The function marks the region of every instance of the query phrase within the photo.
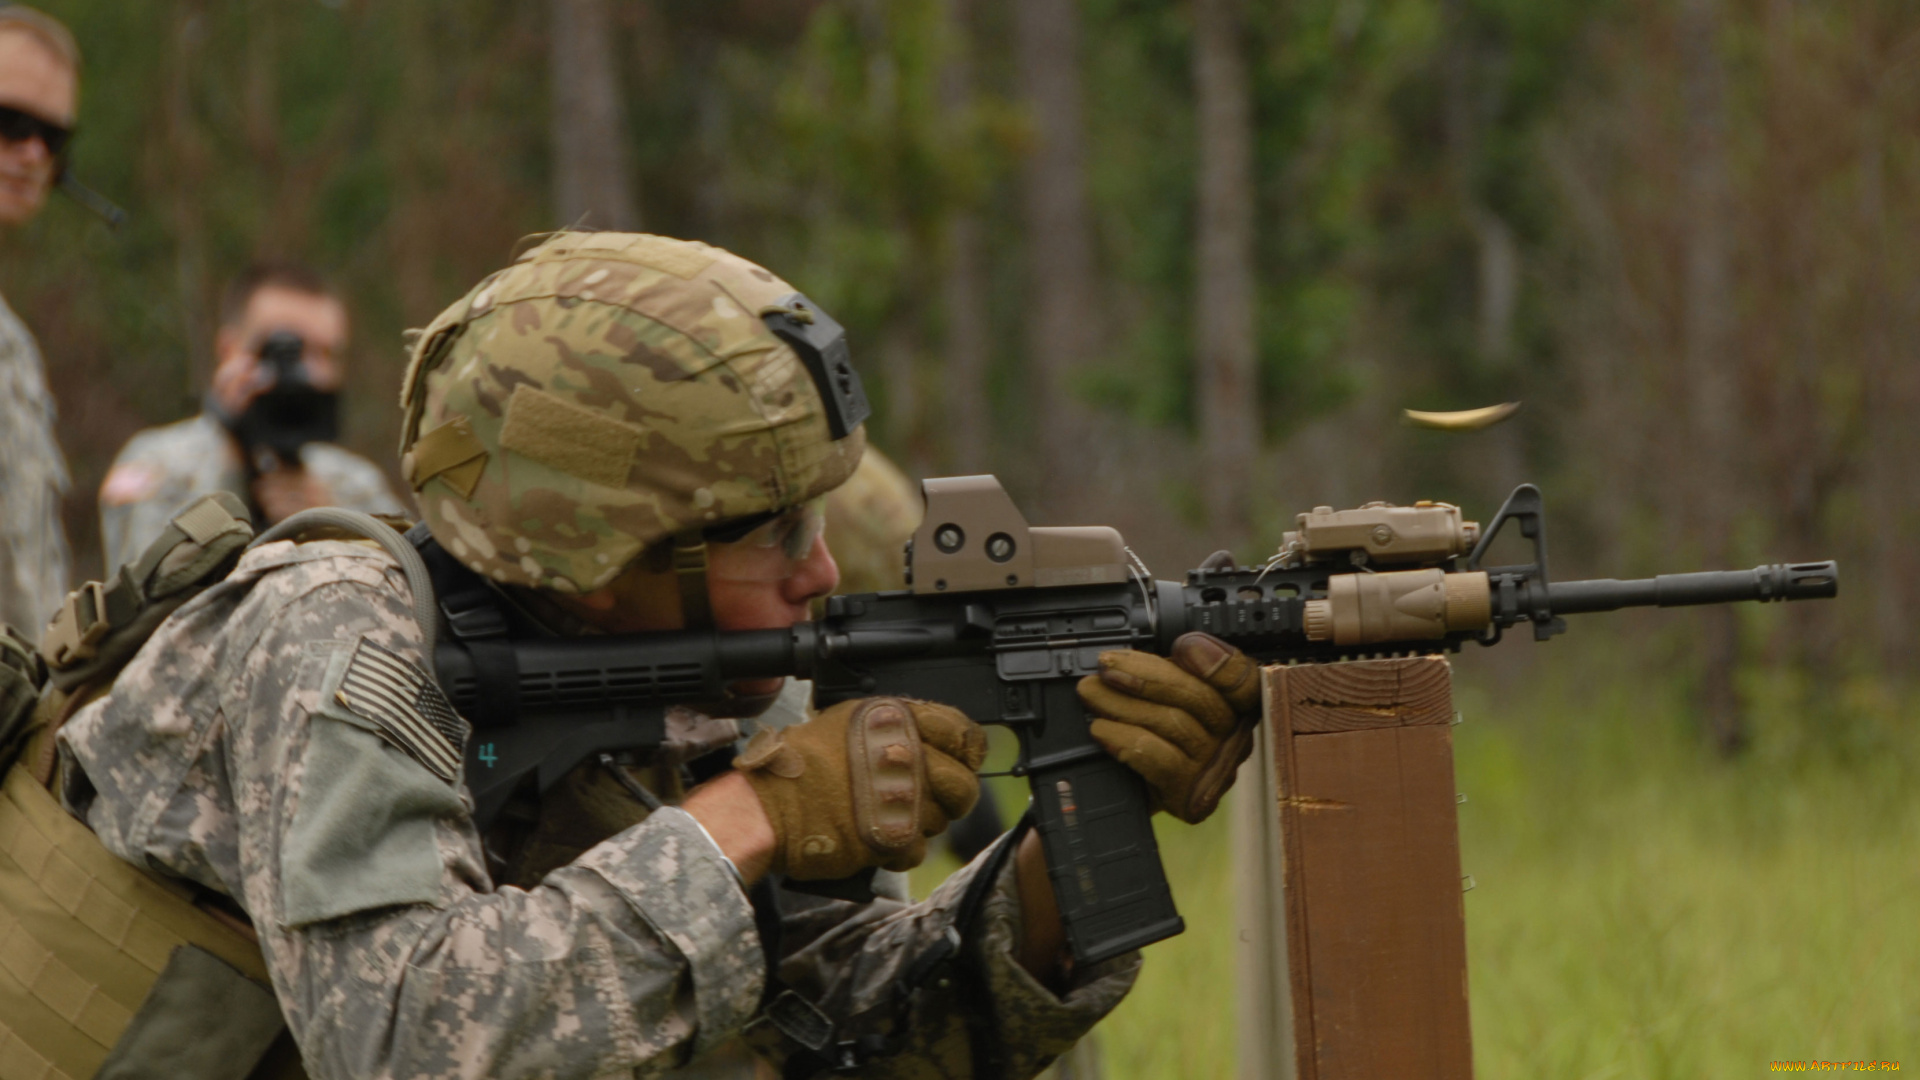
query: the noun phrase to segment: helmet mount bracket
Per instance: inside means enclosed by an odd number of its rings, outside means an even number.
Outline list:
[[[844,328],[815,303],[796,291],[760,312],[769,330],[788,344],[802,359],[819,393],[833,439],[843,439],[871,415],[871,408],[858,372],[852,366]]]
[[[670,561],[677,584],[685,629],[709,629],[713,627],[711,602],[708,590],[708,546],[702,530],[694,529],[673,535]]]

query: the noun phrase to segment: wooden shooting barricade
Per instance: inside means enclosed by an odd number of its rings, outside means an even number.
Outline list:
[[[1254,758],[1243,768],[1235,796],[1235,844],[1240,870],[1240,1074],[1243,1080],[1463,1080],[1472,1076],[1463,905],[1451,739],[1453,716],[1449,663],[1439,656],[1271,667],[1264,672],[1265,720]]]

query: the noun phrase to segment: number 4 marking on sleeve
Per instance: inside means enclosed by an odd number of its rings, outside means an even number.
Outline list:
[[[480,746],[477,756],[479,761],[491,770],[498,760],[494,748],[494,744],[490,742]]]

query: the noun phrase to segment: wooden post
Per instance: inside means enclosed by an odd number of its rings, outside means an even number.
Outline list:
[[[1442,657],[1423,657],[1270,668],[1266,673],[1266,756],[1260,767],[1270,781],[1269,798],[1248,801],[1278,815],[1282,944],[1261,951],[1252,966],[1285,964],[1293,1075],[1302,1080],[1469,1080],[1472,1074],[1462,893],[1452,757],[1450,667]],[[1242,986],[1256,989],[1261,977],[1242,976]],[[1268,1076],[1290,1071],[1267,1060]],[[1258,1009],[1242,1006],[1243,1026]]]
[[[1296,1080],[1290,976],[1287,956],[1282,842],[1273,743],[1265,723],[1256,732],[1252,754],[1240,769],[1230,800],[1237,928],[1236,996],[1238,1080]]]

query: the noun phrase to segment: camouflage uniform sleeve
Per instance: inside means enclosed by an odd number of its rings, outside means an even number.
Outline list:
[[[942,884],[929,899],[910,906],[882,899],[864,907],[831,901],[808,904],[787,916],[779,975],[784,984],[820,1007],[835,1022],[836,1038],[889,1032],[895,1020],[894,989],[909,965],[947,934],[968,884],[992,854],[992,848]],[[1137,977],[1142,959],[1137,951],[1077,973],[1065,994],[1055,994],[1020,967],[1013,953],[1023,931],[1013,860],[1009,859],[989,895],[978,924],[962,941],[986,975],[990,1027],[1009,1078],[1034,1077],[1077,1042],[1125,996]],[[966,998],[963,983],[952,979],[944,989],[937,979],[922,987],[900,1054],[868,1062],[856,1075],[891,1080],[973,1080],[967,1020],[984,1003]],[[762,1019],[747,1034],[757,1052],[780,1063],[800,1048]]]
[[[326,692],[352,666],[341,657],[369,643],[417,667],[418,631],[407,612],[404,589],[334,581],[276,610],[247,652],[223,709],[238,825],[243,902],[259,928],[278,998],[314,1077],[424,1077],[656,1075],[737,1034],[758,1002],[765,973],[750,906],[712,845],[684,812],[663,812],[599,845],[531,890],[489,887],[464,791],[394,745],[342,720]],[[314,868],[332,866],[316,890]]]
[[[148,543],[157,537],[180,507],[180,502],[191,494],[184,486],[171,482],[174,477],[164,461],[157,458],[146,444],[148,433],[140,433],[123,448],[108,472],[108,486],[102,488],[98,502],[102,535],[104,564],[109,574],[138,557]],[[141,482],[138,496],[130,499],[116,496],[110,487],[117,482],[125,488],[127,476],[133,476]]]
[[[56,408],[46,385],[41,354],[26,328],[0,297],[0,512],[0,619],[36,637],[61,604],[67,591],[70,555],[60,513],[61,500],[70,485],[65,461],[54,435]]]

